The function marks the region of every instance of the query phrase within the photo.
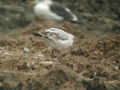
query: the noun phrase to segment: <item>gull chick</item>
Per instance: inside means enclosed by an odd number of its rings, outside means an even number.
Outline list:
[[[34,12],[37,17],[40,17],[41,16],[45,18],[45,19],[57,21],[69,21],[75,23],[80,23],[77,16],[73,13],[72,13],[70,9],[64,6],[57,2],[50,0],[36,0],[32,3],[34,6]]]
[[[41,34],[34,32],[33,31],[33,35],[38,36],[44,39],[45,42],[47,42],[48,46],[58,50],[61,51],[62,51],[69,48],[73,45],[74,40],[74,36],[71,34],[66,32],[61,29],[55,28],[48,28],[50,29],[46,29],[45,32],[46,33],[39,33]]]

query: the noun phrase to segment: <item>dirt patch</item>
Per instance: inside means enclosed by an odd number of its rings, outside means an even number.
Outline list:
[[[120,35],[113,34],[113,35],[109,34],[103,35],[105,36],[98,37],[94,35],[92,36],[82,32],[78,30],[75,30],[70,23],[65,23],[61,26],[59,26],[59,28],[61,28],[68,32],[73,33],[76,37],[75,44],[73,45],[72,50],[64,55],[60,55],[55,53],[55,55],[53,55],[49,51],[47,47],[41,39],[33,36],[31,33],[32,31],[37,32],[41,32],[45,30],[45,28],[53,27],[58,27],[54,23],[48,22],[43,23],[45,24],[41,24],[37,22],[34,22],[27,27],[21,33],[17,34],[12,33],[7,36],[3,37],[1,37],[0,44],[0,71],[6,73],[11,73],[16,76],[15,79],[16,77],[21,84],[22,82],[21,90],[102,90],[119,90],[120,84],[120,60],[119,62],[120,56],[120,39],[119,41]],[[13,88],[20,88],[19,83],[12,87]],[[4,83],[5,83],[4,79],[2,83],[1,81],[1,88]],[[3,86],[5,89],[6,87]],[[113,89],[116,88],[118,89]]]

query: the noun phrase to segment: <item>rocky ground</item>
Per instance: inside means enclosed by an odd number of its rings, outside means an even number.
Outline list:
[[[77,8],[75,11],[81,21],[81,25],[75,25],[65,21],[62,25],[57,26],[55,22],[45,20],[41,22],[39,20],[29,19],[23,19],[23,20],[28,20],[24,27],[20,23],[20,28],[18,23],[13,24],[8,21],[7,26],[14,25],[16,29],[7,34],[5,32],[1,34],[0,39],[0,90],[120,90],[120,32],[120,19],[119,15],[120,13],[117,7],[119,0],[112,2],[112,0],[101,0],[98,3],[97,0],[92,0],[89,4],[89,0],[69,0],[75,3],[73,8],[70,3],[66,1],[66,5],[72,9]],[[49,52],[48,48],[40,38],[32,36],[31,32],[33,31],[37,32],[41,32],[50,27],[57,27],[75,35],[76,39],[71,51],[64,54],[54,53]],[[6,28],[4,25],[6,25],[5,20],[1,26],[0,30],[4,29],[5,30],[9,31],[13,28]],[[17,5],[20,7],[25,8],[23,7],[27,3],[19,0],[18,1],[22,2],[23,6]],[[102,5],[106,8],[101,7],[99,11],[99,5]],[[21,17],[20,18],[14,19],[17,23]],[[10,3],[6,0],[5,0],[5,4]],[[15,0],[11,0],[12,6],[14,1]],[[7,16],[11,19],[11,14]],[[78,5],[77,2],[81,2]],[[88,10],[87,7],[91,7]],[[103,13],[102,10],[106,10]],[[81,6],[79,8],[75,7]],[[4,2],[1,0],[0,2]],[[83,8],[81,5],[83,4]],[[12,15],[12,19],[14,18]],[[0,16],[2,21],[1,15]]]

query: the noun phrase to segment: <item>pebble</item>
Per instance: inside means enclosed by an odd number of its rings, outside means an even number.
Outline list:
[[[24,52],[30,52],[29,48],[24,48]]]

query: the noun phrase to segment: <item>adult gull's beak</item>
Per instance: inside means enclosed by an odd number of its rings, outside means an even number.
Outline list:
[[[34,2],[33,0],[30,4],[32,5],[30,6],[35,6],[36,4],[35,0]]]

